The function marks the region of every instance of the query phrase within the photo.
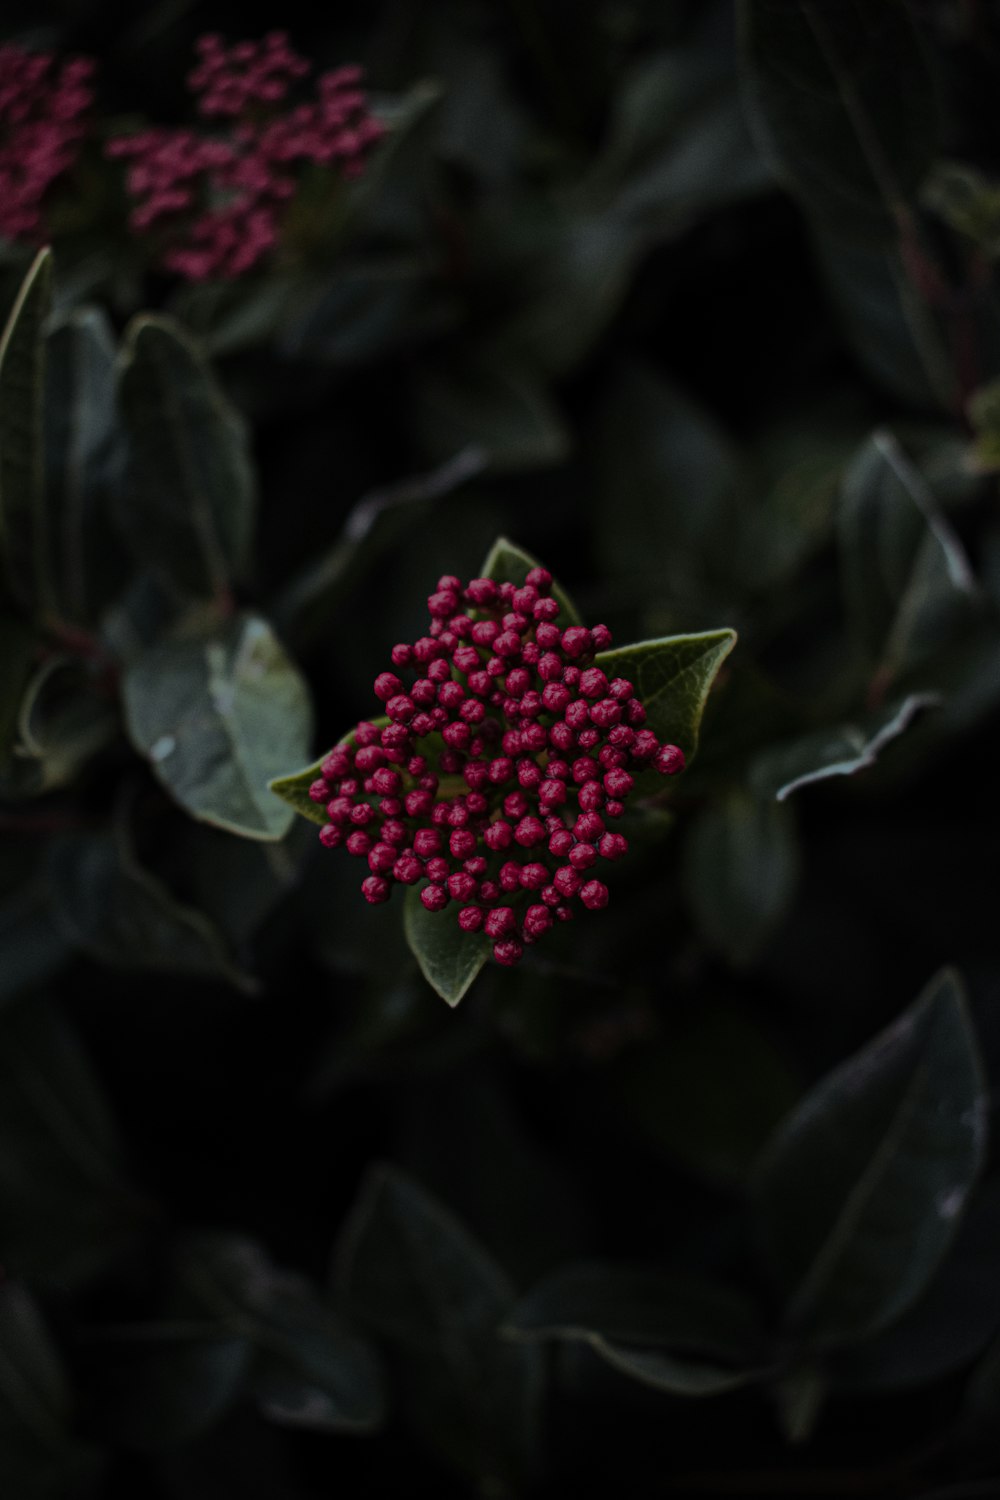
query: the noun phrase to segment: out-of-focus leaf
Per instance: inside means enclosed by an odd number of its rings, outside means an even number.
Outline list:
[[[0,1258],[11,1273],[29,1275],[35,1283],[65,1285],[78,1281],[111,1262],[133,1238],[142,1209],[125,1180],[122,1147],[98,1082],[74,1033],[55,1009],[36,996],[5,1008],[0,1017]]]
[[[551,377],[561,376],[582,362],[618,311],[645,243],[645,231],[615,215],[576,207],[560,209],[552,220],[540,223],[530,245],[518,246],[504,269],[505,277],[517,287],[522,299],[518,310],[505,324],[494,355],[506,365],[536,369]],[[506,226],[488,226],[487,237],[507,232]]]
[[[764,1336],[757,1311],[742,1294],[726,1284],[687,1272],[600,1262],[589,1262],[563,1268],[549,1275],[520,1298],[506,1324],[507,1332],[531,1339],[564,1339],[654,1348],[687,1354],[698,1354],[736,1363],[759,1357]]]
[[[123,685],[127,727],[132,741],[174,799],[194,817],[245,837],[274,840],[286,834],[293,815],[269,792],[268,783],[283,767],[303,761],[311,733],[311,705],[305,682],[263,618],[245,614],[210,636],[172,641],[146,651],[126,672]]]
[[[91,1456],[76,1441],[73,1434],[74,1406],[69,1380],[61,1357],[33,1299],[20,1283],[6,1281],[0,1288],[0,1450],[5,1488],[20,1500],[56,1500],[63,1495],[81,1493],[76,1486],[93,1477]]]
[[[994,1457],[1000,1447],[1000,1353],[1000,1340],[997,1340],[979,1365],[967,1389],[958,1430],[958,1436],[962,1449],[979,1457]]]
[[[325,276],[320,287],[302,292],[287,306],[275,329],[279,351],[286,357],[318,359],[337,366],[368,365],[387,358],[447,329],[456,319],[456,312],[431,264],[422,257],[393,255],[384,257],[373,256],[340,265],[333,276]]]
[[[800,1093],[798,1080],[777,1047],[751,1017],[731,1006],[700,1005],[696,1016],[675,1025],[668,1037],[629,1050],[616,1072],[624,1107],[648,1137],[686,1167],[726,1187],[742,1183],[751,1164],[783,1116],[790,1110]]]
[[[517,587],[523,586],[528,572],[542,565],[533,556],[505,537],[498,537],[482,565],[480,576],[492,579],[496,583],[511,582]],[[570,597],[558,582],[554,580],[550,591],[560,605],[560,623],[565,626],[582,624],[579,613]]]
[[[44,483],[43,422],[43,389],[45,366],[44,322],[51,306],[52,252],[42,249],[32,263],[0,339],[0,543],[4,558],[9,595],[27,609],[50,613],[55,606],[55,590],[51,570],[51,538]]]
[[[118,663],[129,665],[148,648],[167,635],[178,614],[177,606],[153,571],[138,571],[118,599],[105,613],[101,622],[101,635]]]
[[[755,1172],[754,1192],[765,1258],[786,1295],[786,1323],[796,1335],[832,1347],[869,1335],[897,1320],[923,1292],[951,1244],[983,1156],[986,1137],[986,1096],[977,1046],[957,975],[944,970],[897,1022],[816,1085],[767,1146]]]
[[[540,1394],[539,1352],[504,1341],[499,1332],[514,1302],[513,1289],[502,1270],[454,1217],[398,1169],[385,1167],[371,1173],[343,1234],[339,1252],[339,1284],[346,1303],[358,1317],[398,1346],[410,1372],[409,1388],[413,1414],[430,1438],[480,1473],[509,1479],[530,1466]]]
[[[865,1341],[838,1352],[827,1363],[829,1376],[839,1389],[857,1393],[907,1389],[932,1381],[973,1362],[1000,1329],[1000,1280],[996,1275],[1000,1246],[1000,1193],[996,1182],[983,1184],[973,1196],[950,1255],[922,1297],[894,1324]]]
[[[435,913],[427,911],[420,899],[419,887],[414,886],[407,890],[404,903],[404,929],[407,942],[416,959],[427,982],[450,1006],[455,1006],[462,1000],[490,956],[490,944],[480,935],[463,932],[459,927],[453,909]]]
[[[344,524],[340,538],[326,554],[312,564],[281,593],[271,614],[279,629],[295,628],[297,638],[314,636],[338,607],[368,578],[376,563],[406,534],[416,528],[437,500],[459,488],[487,467],[487,454],[475,447],[467,447],[432,472],[368,494],[352,508]]]
[[[34,638],[29,628],[19,621],[9,618],[0,618],[0,770],[5,766],[15,742],[20,709],[30,670],[34,647]]]
[[[157,971],[222,979],[245,991],[254,987],[253,979],[238,968],[221,935],[204,914],[177,901],[163,883],[139,864],[122,836],[81,834],[63,836],[53,842],[49,862],[49,883],[59,924],[66,938],[103,963],[119,968]]]
[[[875,8],[859,0],[740,0],[743,78],[752,124],[763,151],[809,212],[860,235],[894,237],[900,215],[910,202],[935,153],[939,129],[933,76],[906,6],[899,0],[884,0]]]
[[[860,243],[839,235],[826,226],[814,236],[815,251],[848,342],[864,370],[885,389],[904,402],[917,407],[939,406],[952,411],[956,397],[955,378],[945,332],[911,281],[897,248]]]
[[[975,391],[968,404],[968,415],[975,432],[975,439],[971,452],[972,461],[977,473],[993,474],[1000,471],[1000,379],[992,381]]]
[[[589,1262],[557,1271],[537,1285],[517,1303],[504,1330],[510,1338],[534,1342],[556,1340],[585,1343],[604,1361],[631,1378],[670,1394],[695,1397],[721,1394],[761,1378],[764,1341],[757,1313],[741,1294],[726,1285],[690,1274]]]
[[[253,1348],[247,1339],[220,1331],[215,1324],[167,1324],[105,1330],[92,1341],[100,1363],[94,1380],[102,1432],[125,1447],[143,1451],[157,1451],[188,1443],[210,1429],[233,1406],[248,1376]]]
[[[798,876],[799,856],[794,819],[774,801],[762,800],[739,787],[706,807],[693,825],[685,849],[685,890],[703,937],[738,967],[752,963],[761,953],[793,899]]]
[[[232,1235],[206,1234],[189,1238],[179,1254],[178,1271],[186,1299],[214,1318],[218,1329],[248,1342],[256,1352],[252,1382],[267,1414],[293,1425],[316,1426],[319,1430],[368,1431],[381,1421],[383,1408],[381,1372],[370,1346],[315,1292],[304,1278],[274,1267],[257,1244]],[[314,1405],[314,1423],[309,1420],[309,1404]]]
[[[736,452],[716,422],[687,398],[641,366],[624,367],[613,383],[598,420],[598,455],[600,483],[594,517],[604,556],[622,577],[687,597],[718,556],[723,536],[730,538],[732,504],[740,476]]]
[[[751,771],[752,784],[760,796],[772,796],[781,802],[805,786],[840,776],[852,776],[874,765],[884,749],[907,729],[919,713],[940,704],[937,694],[912,694],[852,723],[842,724],[827,730],[820,730],[770,748],[756,758]]]
[[[48,332],[44,407],[46,505],[51,521],[52,564],[61,615],[73,621],[89,622],[116,587],[120,573],[109,509],[111,494],[121,483],[122,452],[117,440],[115,342],[105,313],[96,308],[81,308],[64,317]]]
[[[248,439],[243,420],[222,394],[200,352],[180,327],[167,319],[143,315],[127,330],[120,379],[120,400],[129,442],[130,480],[117,511],[118,526],[139,562],[153,569],[170,588],[193,597],[223,597],[245,568],[253,530],[256,496]]]
[[[499,473],[555,465],[566,457],[570,437],[551,397],[529,369],[491,359],[476,367],[462,368],[438,376],[422,374],[415,390],[414,421],[422,444],[432,459],[438,461],[471,444],[488,456],[491,468]]]
[[[38,671],[28,685],[20,710],[18,756],[38,762],[37,791],[42,792],[61,786],[72,780],[87,760],[111,741],[120,730],[120,717],[116,702],[98,672],[75,656],[57,656],[49,659]]]
[[[961,544],[940,512],[921,475],[891,434],[877,431],[863,447],[845,477],[838,523],[842,574],[849,615],[857,637],[881,681],[889,680],[943,647],[971,617],[977,589]]]
[[[939,161],[924,186],[921,201],[948,225],[971,240],[992,260],[1000,256],[1000,185],[973,167],[956,161]]]
[[[641,642],[599,653],[595,662],[611,678],[622,676],[631,682],[647,711],[647,724],[663,739],[680,747],[689,761],[696,752],[700,725],[709,692],[722,664],[737,642],[736,633],[730,629]]]
[[[46,893],[39,882],[30,881],[0,905],[0,1006],[46,978],[64,963],[70,951],[70,945],[58,925]]]

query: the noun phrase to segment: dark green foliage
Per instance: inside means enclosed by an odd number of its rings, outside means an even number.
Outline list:
[[[1000,1481],[1000,1182],[989,1138],[1000,1066],[1000,975],[995,888],[1000,712],[1000,165],[995,148],[1000,18],[983,0],[631,0],[444,0],[357,9],[13,4],[0,38],[96,58],[98,132],[46,207],[53,246],[0,245],[0,1493],[4,1500],[328,1500],[328,1496],[861,1495],[940,1500],[991,1493]],[[563,619],[613,630],[601,667],[634,681],[656,730],[689,756],[683,776],[641,775],[621,824],[630,853],[605,869],[611,905],[558,926],[508,970],[411,889],[374,908],[359,893],[365,863],[318,845],[325,810],[307,796],[326,749],[381,707],[370,691],[394,644],[425,633],[424,601],[442,573],[520,581],[538,560],[555,573]],[[200,32],[256,37],[279,25],[320,70],[360,59],[388,135],[353,185],[314,172],[293,205],[276,255],[233,283],[178,284],[127,231],[120,165],[101,156],[98,133],[190,121],[182,83]]]

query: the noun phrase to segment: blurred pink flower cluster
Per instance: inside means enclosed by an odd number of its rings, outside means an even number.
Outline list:
[[[77,56],[58,64],[53,54],[28,52],[14,44],[0,45],[0,234],[11,239],[40,238],[44,232],[43,203],[53,183],[75,165],[87,127],[86,116],[94,98],[90,83],[93,67],[92,61]]]
[[[284,33],[272,32],[260,42],[244,41],[227,48],[218,36],[205,36],[198,42],[199,62],[187,79],[203,118],[225,122],[226,132],[215,136],[184,128],[152,128],[111,141],[107,154],[128,161],[126,188],[136,203],[129,222],[136,234],[157,234],[163,239],[162,265],[191,281],[236,277],[251,269],[279,240],[283,213],[299,188],[299,170],[305,163],[335,169],[348,180],[361,174],[369,148],[384,134],[384,127],[370,114],[360,68],[349,65],[319,76],[313,102],[290,105],[289,90],[309,73],[309,63],[292,51]]]

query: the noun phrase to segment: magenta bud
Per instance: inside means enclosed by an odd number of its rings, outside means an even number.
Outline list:
[[[308,796],[314,802],[320,804],[326,803],[330,798],[331,788],[329,783],[323,779],[319,779],[310,784]]]
[[[343,839],[343,835],[340,828],[332,824],[326,824],[320,830],[319,835],[319,839],[323,846],[329,848],[335,848],[339,846]]]
[[[430,912],[437,912],[443,910],[448,903],[450,898],[444,886],[439,884],[430,884],[423,889],[420,894],[420,899],[426,910]]]
[[[362,882],[361,889],[366,901],[372,904],[381,904],[390,898],[390,886],[388,881],[376,875],[371,875]]]
[[[489,849],[495,852],[501,851],[508,848],[513,838],[513,830],[508,822],[502,819],[490,823],[483,833],[483,839]]]
[[[470,906],[462,907],[459,913],[458,920],[461,930],[468,933],[474,933],[480,930],[483,924],[484,916],[482,909],[477,906]]]
[[[376,678],[374,684],[375,695],[383,702],[388,702],[388,700],[402,692],[402,682],[394,673],[382,672]]]
[[[521,942],[513,937],[495,942],[493,950],[496,961],[503,966],[513,966],[519,961],[523,954],[523,946]]]
[[[607,887],[601,881],[594,879],[584,884],[580,890],[579,895],[582,903],[588,910],[597,910],[606,907],[609,901],[609,893]]]
[[[451,853],[455,858],[462,859],[469,857],[474,853],[477,841],[475,836],[468,828],[459,828],[452,831],[449,838],[449,848]]]
[[[436,856],[427,861],[425,868],[426,875],[434,884],[444,884],[450,872],[450,866],[447,858]]]
[[[609,796],[618,799],[622,799],[631,791],[634,784],[633,778],[627,771],[620,769],[612,769],[607,772],[603,779],[603,785]]]
[[[485,921],[485,933],[492,938],[502,938],[516,929],[516,915],[512,907],[506,906],[500,906],[492,909],[487,915]]]
[[[654,769],[666,775],[674,775],[684,770],[686,763],[683,751],[676,745],[669,744],[661,746],[653,762]]]
[[[569,852],[569,862],[573,869],[580,872],[589,868],[596,862],[597,855],[593,846],[589,844],[576,844]]]

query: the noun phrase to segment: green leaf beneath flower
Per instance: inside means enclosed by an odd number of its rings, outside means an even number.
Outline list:
[[[480,935],[465,933],[458,927],[456,910],[450,909],[436,913],[427,911],[420,899],[419,887],[410,887],[406,893],[404,908],[404,930],[408,944],[429,984],[450,1006],[456,1006],[464,997],[489,957],[490,950],[487,940]]]
[[[528,571],[543,565],[529,553],[504,537],[498,537],[482,566],[480,576],[491,579],[498,583],[510,582],[519,587],[523,586]],[[582,624],[578,610],[566,591],[555,581],[550,592],[560,605],[560,624],[564,627]]]
[[[647,723],[661,738],[680,747],[689,761],[697,750],[700,724],[709,692],[722,664],[737,642],[736,631],[723,630],[651,640],[600,653],[595,660],[610,678],[621,676],[630,680],[647,711]]]

